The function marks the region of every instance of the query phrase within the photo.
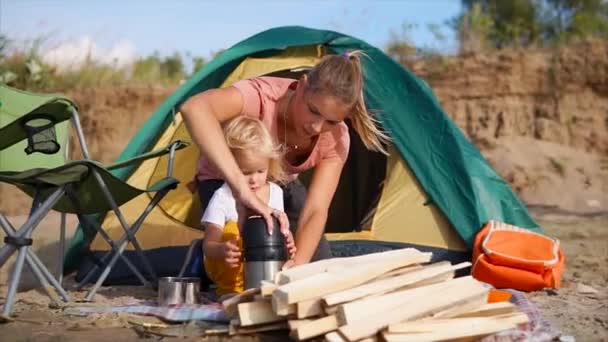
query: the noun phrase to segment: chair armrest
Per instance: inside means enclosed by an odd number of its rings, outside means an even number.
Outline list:
[[[160,157],[171,152],[172,148],[175,151],[182,149],[190,145],[189,143],[181,140],[177,140],[162,148],[146,153],[137,156],[126,160],[115,163],[106,167],[107,170],[114,170],[119,169],[123,167],[130,166],[135,163],[154,158]]]

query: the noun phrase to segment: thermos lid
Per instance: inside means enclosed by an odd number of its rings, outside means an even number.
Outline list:
[[[248,218],[241,230],[241,237],[242,235],[245,262],[250,261],[258,261],[287,260],[287,254],[285,250],[285,240],[284,236],[280,231],[280,225],[278,220],[273,217],[273,224],[272,235],[268,235],[267,227],[264,219],[260,216],[253,216]]]

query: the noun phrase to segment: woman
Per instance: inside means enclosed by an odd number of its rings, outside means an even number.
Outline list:
[[[240,81],[223,89],[211,89],[190,98],[181,106],[181,112],[193,140],[199,147],[203,156],[197,174],[201,203],[207,203],[215,190],[225,182],[229,185],[235,198],[244,206],[262,215],[269,223],[274,212],[251,191],[229,150],[222,135],[221,125],[239,115],[253,116],[262,120],[276,141],[284,146],[284,167],[290,179],[284,186],[285,209],[295,236],[297,251],[289,266],[331,257],[329,246],[323,235],[329,208],[348,154],[350,139],[347,126],[343,121],[348,118],[368,149],[386,153],[383,145],[389,138],[375,126],[374,120],[366,109],[363,97],[363,80],[359,52],[355,51],[341,55],[327,55],[306,75],[297,80],[272,77],[261,77]],[[297,179],[298,173],[314,168],[308,192]],[[282,221],[281,226],[290,224]]]

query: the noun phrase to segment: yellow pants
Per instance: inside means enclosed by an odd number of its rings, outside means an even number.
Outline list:
[[[210,259],[205,257],[204,263],[206,272],[210,279],[216,284],[218,297],[230,293],[241,293],[244,289],[244,272],[242,259],[239,263],[238,267],[232,268],[227,265],[224,260]],[[237,239],[239,247],[242,253],[242,241],[240,237],[240,233],[237,223],[231,221],[226,223],[221,240],[223,242]]]

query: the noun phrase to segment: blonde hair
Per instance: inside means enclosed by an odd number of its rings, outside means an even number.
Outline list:
[[[391,140],[389,136],[379,128],[379,122],[366,109],[363,92],[363,72],[361,64],[361,56],[366,56],[363,52],[359,50],[345,52],[343,55],[328,55],[322,58],[320,62],[308,73],[308,84],[307,91],[318,92],[325,95],[336,97],[346,104],[352,106],[352,110],[349,117],[353,127],[360,136],[367,149],[383,153],[388,154],[384,146],[387,143]]]
[[[263,157],[269,159],[268,176],[272,181],[281,182],[285,180],[285,176],[281,161],[282,155],[282,151],[279,146],[275,144],[269,132],[261,121],[258,119],[241,115],[229,121],[224,127],[224,134],[227,145],[231,150],[249,151],[257,156]]]

